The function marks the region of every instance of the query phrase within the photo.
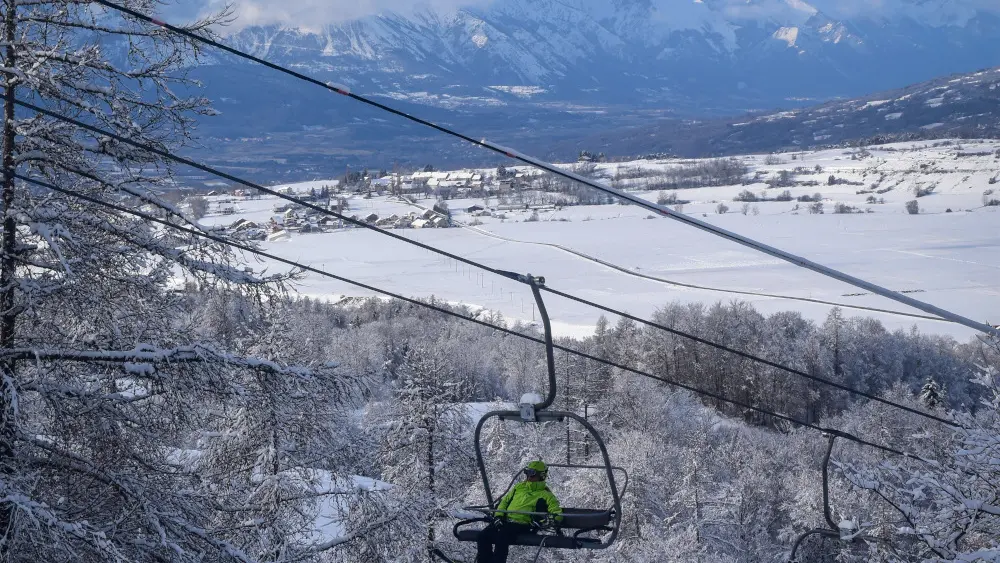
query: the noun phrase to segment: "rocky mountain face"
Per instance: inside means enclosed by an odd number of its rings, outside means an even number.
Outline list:
[[[523,102],[656,105],[691,115],[784,105],[790,102],[856,95],[896,87],[949,73],[970,71],[1000,64],[1000,4],[978,0],[886,0],[862,3],[855,0],[577,0],[495,0],[485,6],[439,12],[420,7],[405,13],[387,13],[309,30],[277,26],[245,28],[229,39],[237,47],[370,93],[444,106],[505,104]]]

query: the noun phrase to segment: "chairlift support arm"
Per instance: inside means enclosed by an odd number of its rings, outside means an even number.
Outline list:
[[[829,464],[832,452],[837,435],[835,434],[830,434],[828,440],[828,446],[825,454],[822,468],[823,490],[824,516],[831,530],[837,530],[838,526],[833,521],[829,499]]]
[[[550,319],[543,299],[541,295],[540,287],[545,285],[545,278],[528,274],[524,275],[513,272],[499,271],[498,273],[513,280],[526,284],[530,287],[543,324],[548,382],[548,391],[542,402],[533,405],[535,411],[540,411],[550,407],[554,404],[557,394],[557,384],[554,355],[554,345]]]
[[[799,547],[806,538],[813,535],[820,535],[847,541],[852,541],[856,539],[864,541],[881,541],[880,539],[860,535],[861,527],[860,522],[850,537],[845,536],[845,528],[836,524],[833,518],[829,497],[829,466],[836,439],[843,434],[836,431],[829,431],[827,435],[828,441],[822,464],[822,487],[824,510],[824,517],[830,529],[817,528],[803,533],[796,539],[789,557],[789,563],[798,563],[796,557]]]

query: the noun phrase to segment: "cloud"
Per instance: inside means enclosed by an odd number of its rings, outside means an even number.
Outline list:
[[[1000,13],[1000,3],[996,0],[653,0],[663,14],[670,14],[672,20],[692,11],[703,12],[706,7],[731,20],[768,20],[785,25],[799,25],[818,11],[835,19],[850,19],[860,17],[899,17],[904,14],[915,19],[939,20],[943,23],[963,23],[980,11]],[[232,0],[238,20],[225,32],[232,32],[248,26],[278,24],[317,31],[321,26],[391,11],[407,14],[431,8],[436,11],[452,11],[464,7],[481,7],[496,2],[532,5],[531,0]],[[190,19],[221,8],[230,0],[174,0],[168,18]],[[612,0],[566,0],[566,4],[596,11],[607,11]],[[650,0],[632,0],[640,5]],[[692,10],[692,2],[701,10]]]
[[[410,13],[429,8],[438,11],[451,11],[459,8],[486,5],[494,0],[266,0],[232,0],[237,18],[232,28],[237,29],[249,26],[276,24],[312,29],[328,24],[341,22],[386,12]],[[191,19],[221,9],[226,5],[227,0],[179,0],[171,8],[170,16]]]

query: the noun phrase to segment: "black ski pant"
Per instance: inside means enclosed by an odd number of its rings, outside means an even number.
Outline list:
[[[501,524],[495,523],[484,529],[480,534],[477,541],[478,545],[477,563],[506,563],[510,544],[517,535],[533,533],[530,525],[508,522]]]

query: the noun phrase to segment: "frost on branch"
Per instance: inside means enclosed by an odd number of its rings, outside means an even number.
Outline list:
[[[0,265],[0,369],[3,383],[0,425],[0,559],[6,561],[275,561],[300,551],[309,516],[325,493],[308,476],[340,468],[332,451],[344,445],[336,429],[364,386],[362,378],[334,367],[336,358],[283,345],[253,348],[266,337],[266,304],[283,301],[285,276],[269,277],[249,273],[231,249],[76,197],[17,180],[1,187],[8,200]],[[7,0],[1,15],[12,51],[4,50],[0,81],[16,98],[168,152],[188,144],[194,117],[211,113],[207,100],[196,94],[184,71],[200,53],[189,40],[86,2]],[[196,230],[165,197],[177,184],[170,163],[158,156],[24,108],[10,108],[16,116],[3,124],[16,140],[2,147],[18,174]],[[237,340],[203,326],[208,295],[227,295],[255,313],[240,330],[247,338]],[[157,1],[123,0],[124,6],[146,13],[166,8]],[[224,13],[192,25],[200,33],[226,17]],[[265,531],[275,517],[283,523]]]
[[[978,413],[956,415],[955,419],[961,426],[948,441],[949,454],[929,460],[892,460],[875,467],[847,469],[846,475],[855,487],[872,492],[895,511],[899,519],[885,531],[890,535],[885,554],[903,554],[914,560],[947,561],[1000,561],[1000,426],[1000,373],[997,361],[1000,345],[995,339],[985,341],[986,352],[983,357],[994,359],[993,363],[982,366],[981,375],[973,381],[987,391]],[[921,398],[927,395],[926,386]]]

